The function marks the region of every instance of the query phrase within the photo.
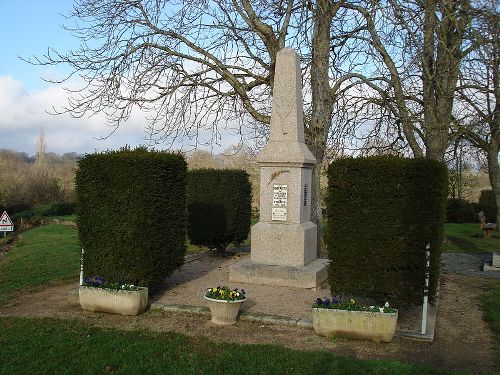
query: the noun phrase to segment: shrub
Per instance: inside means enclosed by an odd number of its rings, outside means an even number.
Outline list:
[[[485,214],[488,222],[496,222],[497,218],[497,208],[494,191],[490,189],[491,190],[481,190],[479,201],[479,205],[481,209]]]
[[[250,230],[251,212],[251,186],[246,171],[236,170],[199,169],[188,172],[188,237],[193,245],[205,246],[218,249],[222,253],[229,243],[239,244],[247,238]]]
[[[88,155],[80,161],[76,177],[78,227],[80,242],[85,251],[83,260],[85,276],[99,275],[110,282],[126,283],[154,288],[183,263],[186,247],[186,163],[181,155],[162,152],[149,152],[145,149],[125,150]]]
[[[461,199],[452,198],[447,200],[447,223],[473,223],[478,221],[477,216],[478,210],[476,213],[476,209],[474,205],[465,200]]]
[[[16,227],[18,228],[22,226],[28,225],[28,227],[41,225],[46,217],[56,216],[71,215],[75,213],[76,207],[76,202],[60,202],[51,204],[38,205],[30,209],[26,209],[22,211],[18,211],[11,216],[12,220],[16,222]],[[21,226],[21,218],[23,223]],[[28,206],[21,206],[25,208]]]
[[[429,293],[431,301],[435,295],[438,280],[447,190],[447,170],[444,164],[432,160],[420,159],[406,159],[388,156],[351,159],[339,159],[329,166],[329,187],[327,199],[328,225],[326,240],[330,259],[329,280],[333,295],[350,294],[367,297],[380,302],[390,300],[399,305],[421,304],[425,282],[426,246],[430,242],[430,284]]]
[[[0,212],[7,211],[7,212],[11,218],[15,215],[28,210],[30,209],[29,205],[28,205],[24,203],[15,203],[17,204],[13,204],[6,206],[0,206]]]

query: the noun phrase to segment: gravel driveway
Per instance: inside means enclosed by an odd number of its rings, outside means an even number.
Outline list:
[[[442,272],[445,273],[458,274],[475,277],[493,278],[500,279],[500,271],[482,271],[484,263],[488,263],[491,264],[492,258],[492,253],[479,253],[475,254],[459,253],[443,253],[441,258]]]

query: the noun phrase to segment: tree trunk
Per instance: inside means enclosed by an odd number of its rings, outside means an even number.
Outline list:
[[[316,5],[314,17],[315,19],[312,44],[311,80],[312,102],[312,112],[310,121],[306,130],[306,141],[309,148],[315,157],[317,163],[313,171],[311,202],[311,219],[317,226],[318,241],[317,250],[319,256],[322,250],[323,235],[322,224],[323,226],[322,205],[321,188],[320,184],[321,168],[326,148],[327,135],[331,125],[332,107],[332,99],[330,94],[329,77],[330,35],[330,30],[331,24],[335,11],[330,2],[326,0],[319,0]]]
[[[487,160],[488,158],[488,172],[491,186],[494,193],[497,207],[496,218],[497,227],[497,231],[500,231],[500,168],[498,160],[498,157],[500,145],[498,141],[496,142],[491,142],[488,149]]]
[[[469,8],[469,0],[464,0],[457,2],[453,0],[427,0],[425,9],[424,32],[424,41],[422,57],[424,118],[425,130],[426,157],[442,161],[448,145],[448,137],[454,98],[459,72],[459,64],[462,58],[461,46],[465,29],[469,22],[467,12]],[[436,13],[439,9],[441,13],[441,18],[439,22]]]

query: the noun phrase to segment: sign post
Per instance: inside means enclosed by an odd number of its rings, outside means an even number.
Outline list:
[[[0,217],[0,232],[4,232],[3,233],[4,238],[6,236],[6,232],[11,232],[14,230],[14,226],[12,221],[5,210]]]

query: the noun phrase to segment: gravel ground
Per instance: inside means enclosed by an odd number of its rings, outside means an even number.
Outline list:
[[[491,265],[492,257],[492,253],[479,253],[475,254],[459,253],[443,253],[441,258],[442,272],[450,274],[458,274],[475,277],[492,278],[500,279],[500,271],[482,271],[484,263],[487,263]]]

